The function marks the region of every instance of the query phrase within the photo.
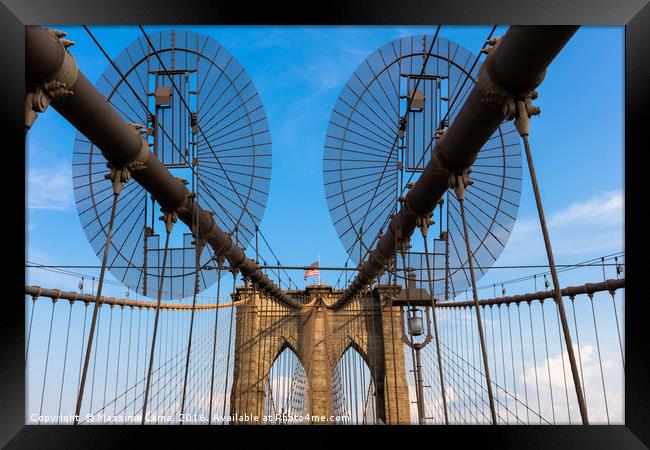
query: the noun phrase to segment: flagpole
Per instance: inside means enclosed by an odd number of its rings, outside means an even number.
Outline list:
[[[318,266],[318,283],[319,287],[321,285],[320,270],[320,254],[318,254],[317,264]]]

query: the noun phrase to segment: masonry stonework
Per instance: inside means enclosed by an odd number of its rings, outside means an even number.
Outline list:
[[[309,415],[326,417],[326,421],[313,423],[333,423],[328,419],[335,414],[333,394],[333,372],[340,358],[351,347],[358,351],[367,364],[374,384],[377,419],[386,424],[410,424],[410,406],[405,364],[403,337],[403,323],[400,308],[392,305],[391,299],[399,294],[400,287],[385,286],[369,291],[349,302],[345,307],[335,310],[329,307],[342,293],[328,286],[309,286],[303,291],[287,291],[288,296],[301,300],[304,305],[299,309],[290,308],[248,286],[239,286],[233,296],[233,300],[240,303],[236,308],[236,323],[234,372],[230,406],[232,417],[249,417],[238,423],[259,423],[264,414],[264,383],[276,358],[288,347],[294,352],[304,367],[308,382],[308,394]]]

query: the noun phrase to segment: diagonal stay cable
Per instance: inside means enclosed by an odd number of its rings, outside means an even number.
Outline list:
[[[220,159],[217,156],[209,141],[205,135],[200,125],[196,124],[200,133],[221,169],[224,173],[233,190],[242,204],[244,210],[252,217],[252,216],[246,207],[246,203],[242,200],[241,195],[235,187],[227,172],[221,163]],[[153,45],[149,37],[146,33],[142,25],[138,25],[149,45],[164,71],[168,72],[164,63],[161,58],[157,49]],[[185,99],[170,74],[166,73],[173,87],[187,111],[191,113],[191,110]]]
[[[423,152],[416,166],[417,167],[423,162],[424,158],[428,151],[432,146],[435,139],[432,137],[429,142],[429,143]],[[479,52],[469,72],[466,72],[463,86],[470,76],[480,58],[483,53]],[[370,251],[375,245],[380,236],[379,232],[373,240],[371,244],[367,249],[363,259],[365,259]],[[488,45],[487,41],[491,39],[497,27],[495,24],[492,28],[482,48],[483,49]],[[400,195],[403,195],[407,185],[412,181],[412,179],[416,172],[412,172],[407,181],[402,187]],[[457,92],[457,94],[449,105],[447,113],[453,108],[454,104],[463,88],[462,86]],[[396,211],[396,205],[384,221],[383,225],[380,229],[384,229],[390,219],[392,213]],[[448,117],[445,114],[445,119]]]
[[[428,51],[423,59],[422,67],[419,78],[417,78],[414,88],[414,92],[416,91],[423,74],[424,74],[429,57],[434,46],[437,41],[437,39],[441,26],[442,25],[438,25],[435,34]],[[383,177],[393,154],[399,137],[396,134],[391,149],[387,157],[379,179],[383,178]],[[363,221],[360,226],[360,230],[364,228],[365,221],[371,210],[378,187],[380,183],[378,183],[375,187]],[[407,107],[403,118],[407,117],[411,109],[412,102],[414,97],[410,97],[407,103]],[[358,237],[359,242],[363,245],[363,236]],[[365,257],[372,247],[368,248],[365,244],[366,250]]]
[[[242,200],[241,195],[234,185],[231,179],[211,145],[200,125],[197,124],[197,128],[208,146],[210,151],[219,165],[231,187],[233,192],[237,195],[238,200],[242,203],[243,210],[248,214],[251,219],[255,219],[246,206],[246,203]],[[148,44],[154,53],[162,68],[167,72],[167,70],[158,52],[153,45],[149,37],[146,33],[142,25],[138,25]],[[188,104],[178,88],[171,75],[167,74],[171,83],[188,112],[191,112]],[[207,190],[209,196],[214,198],[210,190]],[[248,202],[249,198],[246,199]],[[255,220],[253,220],[254,224]]]
[[[146,112],[149,113],[148,108],[122,72],[89,29],[84,25],[83,27],[100,50],[131,91]],[[257,218],[252,215],[241,198],[241,195],[235,187],[227,172],[212,148],[201,127],[199,129],[226,178],[230,184],[232,192],[236,194],[244,209],[251,219],[255,222]],[[194,166],[190,164],[188,157],[182,153],[178,147],[174,144],[174,148],[202,185],[203,184],[197,174]],[[140,26],[142,32],[150,47],[153,51],[164,70],[166,71],[165,66],[160,57],[157,50],[153,46],[149,38],[144,31],[144,29]],[[168,75],[175,89],[187,110],[191,112],[184,98],[180,93],[173,79]],[[210,189],[205,189],[208,195],[225,211],[228,211],[215,197]],[[170,141],[173,141],[167,132],[158,121],[156,124]],[[233,223],[238,224],[241,219],[236,219],[228,214]],[[275,254],[267,241],[267,245],[275,257]],[[287,272],[290,279],[293,280]]]
[[[149,110],[126,77],[104,49],[96,38],[84,24],[84,28],[97,46],[131,91],[136,99],[141,105],[148,115]],[[190,163],[189,159],[178,147],[167,131],[164,129],[163,125],[156,121],[156,125],[172,143],[174,149],[203,186],[203,182],[198,178],[197,169]],[[206,188],[205,190],[208,194],[216,203],[220,207],[226,212],[229,218],[235,225],[239,220],[235,220],[228,211],[212,193],[211,190]],[[231,190],[236,194],[240,195],[233,186]],[[227,178],[228,173],[222,168]],[[157,56],[157,50],[153,49]],[[211,248],[207,249],[212,252]],[[185,106],[189,109],[186,103]],[[184,100],[181,95],[182,100]]]
[[[121,78],[141,105],[146,113],[150,113],[149,109],[120,69],[110,57],[103,47],[89,29],[86,25],[81,25],[87,33]],[[178,153],[181,158],[185,160],[185,163],[189,165],[191,170],[195,169],[188,164],[189,159],[183,154],[169,134],[164,128],[163,125],[156,121],[156,125],[172,143],[174,148]]]

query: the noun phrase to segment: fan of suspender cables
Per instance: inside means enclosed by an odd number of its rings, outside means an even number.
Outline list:
[[[236,243],[244,248],[251,242],[265,209],[271,174],[271,140],[264,108],[255,87],[239,62],[214,39],[194,32],[168,30],[144,35],[135,40],[110,63],[95,85],[125,120],[140,129],[151,149],[174,176],[184,179],[202,207],[211,212],[220,227],[231,233]],[[164,271],[163,264],[165,225],[160,219],[160,206],[137,182],[125,183],[118,201],[106,269],[130,288],[145,296],[156,297],[162,276],[164,295],[169,298],[185,298],[195,290],[195,246],[190,230],[175,226]],[[83,134],[77,134],[74,146],[73,181],[78,214],[90,244],[98,256],[102,256],[110,219],[113,194],[110,180],[104,178],[106,162],[101,153]],[[203,290],[216,282],[217,270],[201,270],[198,290]],[[204,246],[200,256],[200,266],[207,269],[215,266],[209,246]],[[92,38],[107,58],[106,53],[91,33]]]
[[[479,67],[479,58],[458,44],[441,37],[430,35],[409,36],[390,42],[367,57],[355,71],[343,89],[334,107],[326,136],[324,155],[324,181],[328,205],[334,226],[351,260],[358,264],[367,257],[394,213],[400,208],[400,198],[406,194],[410,182],[415,182],[429,161],[437,140],[455,118],[476,81]],[[516,219],[521,189],[521,151],[518,136],[512,122],[502,124],[481,149],[470,174],[473,184],[468,187],[465,201],[470,243],[478,278],[484,274],[499,256],[509,237]],[[431,218],[437,223],[429,230],[429,236],[435,235],[429,253],[436,294],[462,292],[471,284],[459,205],[453,190],[449,190]],[[420,282],[427,279],[426,259],[421,240],[413,236],[406,264]],[[397,269],[397,275],[403,279],[404,271]],[[402,258],[398,257],[398,268],[403,266]]]

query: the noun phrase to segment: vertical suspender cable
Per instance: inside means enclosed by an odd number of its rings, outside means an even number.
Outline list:
[[[584,394],[577,365],[568,323],[563,303],[561,291],[550,240],[542,202],[528,138],[529,117],[528,106],[522,99],[516,102],[518,116],[515,122],[518,130],[523,140],[524,144],[531,182],[533,189],[541,228],[552,278],[556,304],[561,321],[568,355],[573,377],[578,403],[583,425],[588,425],[589,423]]]
[[[508,406],[508,397],[509,393],[507,390],[507,378],[505,368],[505,354],[503,340],[502,318],[501,309],[501,305],[497,305],[497,309],[499,317],[499,330],[500,334],[502,365],[503,381],[505,400],[506,416],[508,419],[511,412]],[[515,424],[517,418],[515,415]],[[515,399],[515,406],[516,404],[516,397]]]
[[[576,331],[576,339],[578,350],[578,359],[580,367],[583,392],[584,390],[584,378],[582,361],[581,356],[581,352],[579,336],[579,331],[577,325],[577,321],[575,307],[575,297],[570,295],[570,299],[572,308],[574,322],[574,326]]]
[[[599,340],[599,336],[596,321],[595,312],[593,304],[593,293],[588,294],[591,307],[593,323],[594,327],[597,349],[601,379],[602,386],[604,399],[604,403],[606,414],[607,422],[609,426],[610,420],[609,413],[606,390],[603,369]]]
[[[508,323],[510,350],[510,355],[512,375],[513,384],[514,388],[515,404],[515,415],[517,419],[519,419],[518,410],[518,406],[519,402],[517,392],[517,382],[515,376],[514,356],[512,336],[511,317],[510,304],[506,304],[507,310],[508,319]]]
[[[622,359],[623,372],[625,372],[625,358],[623,349],[618,318],[617,310],[615,300],[615,290],[611,290],[610,293],[612,300],[612,306],[613,306],[616,325],[618,339],[621,357]]]
[[[535,343],[534,330],[532,318],[531,304],[529,300],[528,304],[529,314],[529,319],[531,330],[531,341],[533,352],[533,364],[535,372],[535,379],[537,399],[538,411],[540,421],[540,425],[542,422],[541,407],[541,403],[539,391],[539,386],[537,368],[536,352]]]
[[[224,418],[223,424],[227,423],[225,420],[226,402],[228,386],[228,380],[230,365],[230,357],[231,349],[233,320],[235,312],[236,312],[235,308],[231,305],[230,314],[230,323],[228,337],[227,361],[226,365],[223,402],[223,407],[222,414]],[[233,287],[232,291],[235,292],[237,272],[236,268],[233,268]]]
[[[557,314],[557,320],[558,336],[560,347],[560,355],[562,363],[563,374],[563,378],[565,391],[565,397],[566,401],[569,424],[571,424],[571,416],[569,400],[568,394],[568,390],[566,376],[566,371],[564,359],[563,348],[561,333],[561,328],[559,314]]]
[[[112,177],[113,189],[113,199],[110,219],[106,236],[106,240],[100,273],[100,275],[89,333],[82,374],[77,398],[77,402],[75,412],[74,425],[78,425],[80,412],[83,400],[84,391],[93,343],[95,329],[102,297],[101,295],[103,286],[108,256],[111,240],[118,199],[122,186],[122,181],[128,179],[126,169],[111,167],[111,173],[106,177]]]
[[[102,408],[101,410],[103,414],[106,404],[106,394],[108,378],[108,373],[110,356],[112,325],[112,319],[114,307],[114,304],[111,304],[110,307],[109,332],[107,342],[107,352],[105,372],[104,388],[102,404]]]
[[[120,317],[119,336],[118,351],[117,360],[116,377],[114,393],[116,397],[114,403],[114,410],[113,412],[115,416],[117,405],[117,399],[119,379],[120,369],[121,350],[122,344],[121,346],[122,340],[122,330],[124,310],[124,305],[121,306]]]
[[[451,175],[455,179],[456,195],[459,202],[464,231],[464,238],[465,242],[473,294],[473,298],[477,321],[480,342],[485,372],[485,376],[489,401],[492,424],[495,425],[497,424],[494,401],[491,383],[487,351],[484,337],[479,303],[478,300],[478,294],[473,264],[473,256],[471,251],[467,221],[465,215],[464,199],[465,179],[465,175]]]
[[[163,217],[165,221],[166,231],[165,247],[163,254],[163,261],[160,278],[159,287],[157,295],[157,305],[155,311],[153,330],[148,370],[145,388],[143,407],[142,413],[141,424],[145,423],[152,371],[154,359],[157,333],[160,309],[163,288],[165,269],[166,267],[170,236],[173,223],[173,213],[166,213]]]
[[[449,424],[447,408],[446,396],[444,378],[443,374],[442,359],[439,339],[437,315],[436,313],[433,287],[433,283],[430,265],[427,237],[423,227],[423,235],[424,249],[427,268],[432,314],[437,357],[439,373],[441,394],[445,421],[445,425]]]
[[[493,305],[489,306],[490,317],[489,321],[484,321],[483,324],[486,335],[487,335],[488,325],[491,325],[491,339],[492,343],[491,347],[492,351],[494,372],[494,383],[496,387],[495,398],[495,404],[497,419],[500,418],[500,409],[499,407],[503,405],[499,400],[498,368],[496,356],[495,334],[493,312]],[[488,358],[489,356],[489,350],[488,352]]]
[[[542,321],[543,326],[545,346],[546,362],[548,378],[550,395],[551,408],[553,423],[556,423],[554,407],[553,391],[551,378],[550,363],[549,355],[548,350],[548,343],[546,325],[545,320],[544,303],[541,299],[540,303],[543,322]]]
[[[57,424],[59,424],[63,393],[67,362],[68,347],[69,341],[70,332],[71,318],[72,309],[74,301],[70,300],[69,305],[70,307],[69,312],[66,337],[65,350],[63,362],[63,369],[61,383],[60,392],[59,405],[57,415]]]
[[[132,334],[133,314],[133,307],[131,305],[129,315],[129,334],[127,350],[127,363],[125,383],[125,402],[123,411],[126,411],[128,398],[128,386],[130,369],[131,351]]]
[[[413,336],[409,325],[408,329],[410,337],[409,347],[411,351],[412,364],[415,384],[416,401],[418,416],[418,422],[421,426],[424,422],[423,401],[420,397],[421,392],[419,388],[420,384],[420,378],[421,374],[418,366],[416,365],[420,358],[416,358],[415,343],[413,340]],[[410,296],[410,288],[408,280],[406,252],[407,241],[402,241],[398,244],[402,246],[401,252],[403,263],[404,280],[407,305],[407,317],[411,314],[410,318],[415,318],[415,313],[411,307]]]
[[[212,421],[212,408],[213,404],[214,384],[214,376],[216,356],[217,337],[219,314],[220,291],[221,277],[221,272],[222,268],[220,262],[217,271],[217,297],[216,302],[217,306],[215,309],[214,335],[213,342],[212,363],[210,391],[210,400],[209,409],[208,424],[211,425]]]
[[[522,368],[524,385],[524,394],[526,406],[527,423],[530,424],[530,419],[529,415],[530,410],[528,407],[528,390],[526,372],[525,362],[524,358],[523,341],[522,329],[521,325],[520,304],[518,303],[515,305],[517,306],[518,324],[519,330],[520,348]]]
[[[623,368],[623,372],[625,369],[625,361],[620,331],[617,310],[615,300],[615,290],[610,290],[609,292],[612,300],[612,304],[614,311],[615,320],[620,351],[622,360]],[[606,281],[605,264],[605,260],[603,256],[602,260],[603,276],[603,281]],[[618,260],[617,262],[618,257],[615,257],[616,264],[617,270],[617,279],[619,275],[618,270]]]
[[[41,398],[39,416],[42,416],[43,403],[46,381],[48,369],[49,358],[52,333],[54,313],[55,313],[55,306],[57,302],[57,299],[52,299],[52,307],[50,323],[49,327],[48,340],[44,372]]]
[[[37,296],[33,296],[32,299],[32,306],[30,314],[29,328],[26,347],[25,356],[25,366],[27,365],[29,348],[30,342],[31,341],[32,325],[35,307],[36,305]]]
[[[179,424],[182,425],[184,421],[185,404],[186,398],[187,381],[191,352],[192,340],[194,324],[196,304],[199,287],[200,263],[200,258],[203,247],[203,244],[199,235],[199,229],[196,225],[198,218],[195,218],[194,224],[196,227],[194,232],[195,234],[195,282],[190,321],[190,325],[188,341],[188,348],[186,357],[185,370],[182,394],[181,409],[181,419]]]
[[[139,376],[140,346],[141,338],[140,340],[142,325],[142,309],[140,306],[138,309],[138,330],[136,342],[137,342],[136,353],[136,366],[135,370],[136,378]],[[133,411],[133,415],[135,415],[136,409],[136,403],[135,401],[138,397],[137,393],[139,389],[138,389],[136,384],[136,389],[134,390]]]

